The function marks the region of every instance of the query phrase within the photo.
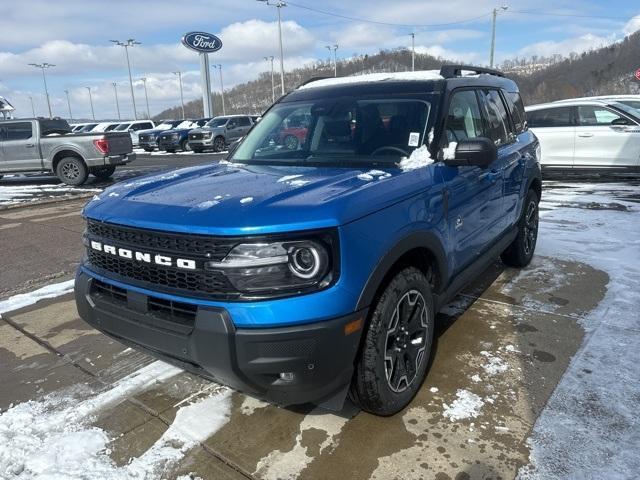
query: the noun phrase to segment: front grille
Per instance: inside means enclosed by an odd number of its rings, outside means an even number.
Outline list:
[[[166,292],[201,298],[233,299],[238,297],[239,293],[221,272],[204,270],[203,266],[205,261],[221,261],[238,241],[231,239],[220,239],[207,236],[158,232],[151,230],[130,228],[89,220],[87,226],[87,239],[118,247],[153,255],[158,254],[195,261],[197,266],[195,270],[180,269],[174,266],[166,266],[129,259],[87,247],[87,259],[89,266],[95,271],[138,286]]]
[[[198,133],[192,133],[189,135],[190,139],[195,140],[202,140],[209,137],[211,135],[205,135],[204,133],[200,133],[196,132]]]

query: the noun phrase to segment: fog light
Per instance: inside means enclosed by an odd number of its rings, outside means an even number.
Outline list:
[[[279,375],[281,380],[286,382],[290,382],[294,380],[295,378],[295,374],[292,372],[281,372]]]

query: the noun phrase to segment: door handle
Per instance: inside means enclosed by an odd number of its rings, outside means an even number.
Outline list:
[[[578,133],[578,137],[587,138],[593,137],[595,135],[592,133]]]
[[[480,180],[486,180],[491,182],[492,183],[496,182],[499,178],[500,176],[500,172],[498,171],[492,170],[481,174],[479,177]]]
[[[26,145],[27,148],[31,148],[35,147],[35,144],[31,143],[27,144]]]

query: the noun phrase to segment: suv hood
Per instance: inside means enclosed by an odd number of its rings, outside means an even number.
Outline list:
[[[187,168],[123,182],[106,190],[87,204],[83,212],[86,216],[97,220],[136,227],[179,232],[218,235],[238,235],[272,233],[331,227],[348,223],[415,194],[433,183],[433,166],[404,172],[397,168],[380,170],[328,167],[265,166],[233,164],[224,161],[220,164]]]
[[[149,130],[144,130],[137,133],[146,135],[149,134],[155,135],[159,135],[166,132],[172,132],[176,130],[174,129],[153,129]]]

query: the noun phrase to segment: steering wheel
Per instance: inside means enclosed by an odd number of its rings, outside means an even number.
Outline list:
[[[402,149],[397,147],[391,146],[383,146],[374,150],[371,154],[371,156],[374,156],[380,152],[384,151],[385,150],[389,150],[393,151],[397,153],[400,153],[405,156],[409,156],[409,153]]]

